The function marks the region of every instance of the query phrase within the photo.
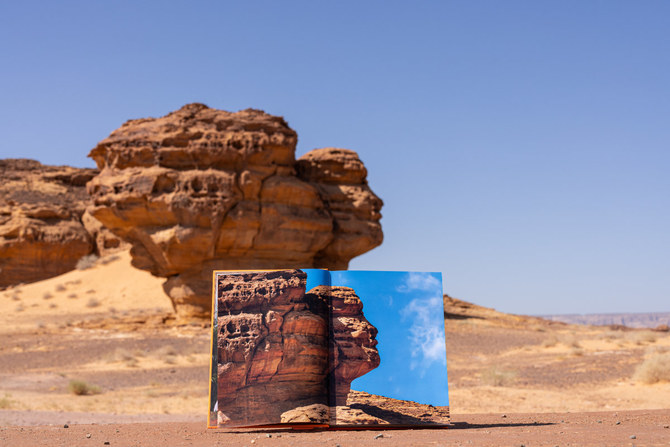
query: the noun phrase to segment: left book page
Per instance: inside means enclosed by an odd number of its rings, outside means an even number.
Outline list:
[[[218,428],[284,424],[328,424],[330,419],[328,385],[329,345],[329,311],[326,293],[305,293],[317,283],[308,284],[307,272],[297,270],[257,271],[244,272],[214,271],[212,332],[213,336],[211,369],[209,426]],[[330,274],[326,271],[310,270],[310,282],[317,281],[320,287],[328,287]]]

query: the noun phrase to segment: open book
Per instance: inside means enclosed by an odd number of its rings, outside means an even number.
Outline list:
[[[277,425],[360,426],[380,425],[387,426],[446,425],[449,421],[446,359],[441,274],[435,273],[364,271],[330,271],[315,269],[268,271],[214,271],[209,428],[217,428]]]

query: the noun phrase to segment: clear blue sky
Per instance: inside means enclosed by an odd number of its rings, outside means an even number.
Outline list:
[[[163,115],[191,101],[233,111],[253,106],[284,117],[299,134],[298,155],[316,147],[335,146],[357,150],[368,168],[370,186],[384,200],[384,245],[352,262],[351,269],[442,271],[446,291],[451,295],[505,311],[527,313],[670,311],[670,80],[670,2],[603,1],[265,2],[100,2],[4,2],[0,5],[0,157],[31,157],[46,163],[93,166],[86,153],[127,119]]]

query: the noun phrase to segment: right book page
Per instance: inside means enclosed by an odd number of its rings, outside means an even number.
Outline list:
[[[407,426],[428,425],[444,425],[449,423],[449,407],[444,322],[443,295],[441,273],[364,271],[332,271],[331,276],[329,386],[330,424],[340,426],[381,425]]]

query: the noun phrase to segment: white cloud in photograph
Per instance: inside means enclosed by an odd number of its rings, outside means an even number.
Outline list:
[[[403,319],[411,321],[408,338],[411,344],[411,358],[410,368],[414,370],[419,367],[423,370],[420,375],[435,362],[446,366],[446,353],[443,323],[442,299],[439,295],[427,298],[415,298],[402,311]]]
[[[409,272],[405,278],[405,282],[398,287],[398,291],[406,293],[414,291],[435,291],[437,288],[441,293],[441,281],[429,273],[419,272]]]

